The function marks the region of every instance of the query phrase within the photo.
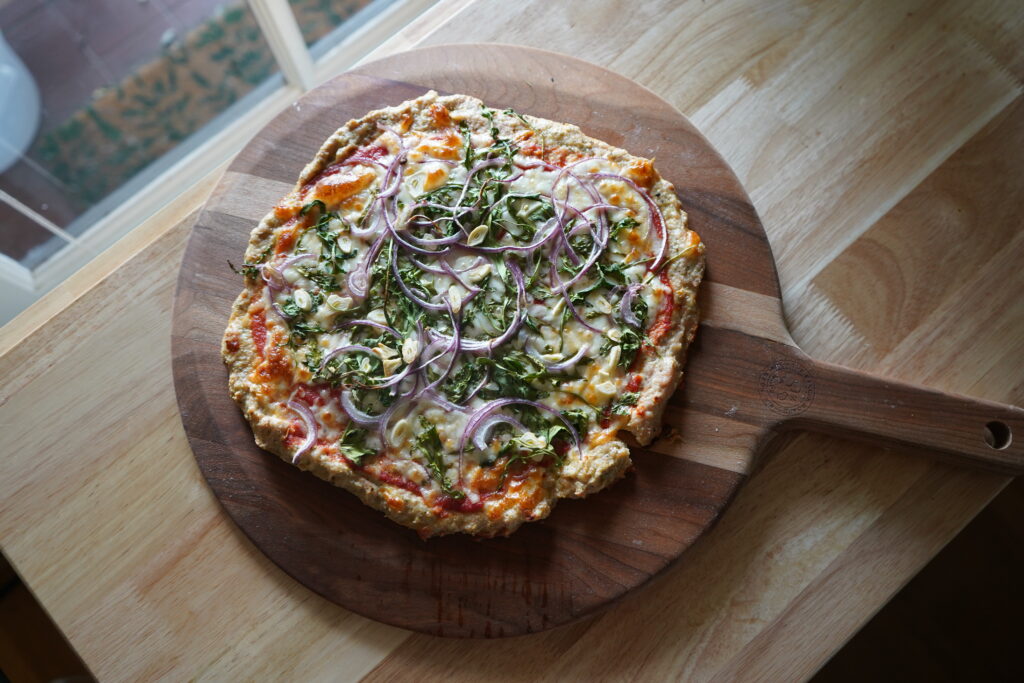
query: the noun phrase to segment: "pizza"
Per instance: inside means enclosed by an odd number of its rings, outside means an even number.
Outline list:
[[[525,522],[547,517],[558,499],[589,496],[621,478],[631,465],[624,431],[644,446],[657,435],[666,403],[680,381],[685,351],[697,327],[696,293],[703,273],[703,243],[690,229],[672,185],[660,177],[650,161],[586,136],[575,126],[488,107],[472,96],[429,94],[348,122],[326,141],[293,188],[252,231],[242,271],[245,286],[234,305],[222,344],[231,394],[252,427],[258,446],[346,490],[423,537],[460,532],[485,537],[510,534]]]

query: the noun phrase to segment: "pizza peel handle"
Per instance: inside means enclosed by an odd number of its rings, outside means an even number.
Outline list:
[[[793,346],[792,359],[777,364],[775,372],[759,378],[762,395],[770,397],[784,410],[788,406],[792,414],[780,421],[778,428],[804,428],[893,446],[927,450],[952,463],[1014,475],[1024,474],[1024,408],[950,394],[920,386],[900,382],[811,359]]]

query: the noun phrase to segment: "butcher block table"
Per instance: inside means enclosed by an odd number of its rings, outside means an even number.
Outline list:
[[[288,678],[292,680],[671,679],[799,679],[809,677],[1006,485],[1007,477],[952,468],[924,455],[882,450],[809,433],[788,436],[763,459],[713,530],[666,572],[596,616],[548,631],[510,639],[456,640],[416,634],[372,621],[334,605],[293,580],[255,548],[227,517],[201,475],[184,434],[172,383],[170,337],[174,285],[189,231],[223,167],[200,182],[0,331],[0,542],[3,552],[100,680]],[[937,389],[1024,405],[1024,104],[1024,16],[1014,2],[669,2],[615,3],[479,0],[440,2],[370,58],[414,47],[463,42],[499,42],[555,49],[620,73],[648,87],[688,116],[734,169],[761,215],[777,261],[787,322],[795,340],[813,357]]]

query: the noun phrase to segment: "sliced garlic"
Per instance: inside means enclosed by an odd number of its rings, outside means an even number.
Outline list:
[[[410,364],[414,362],[419,355],[420,347],[420,343],[415,337],[409,337],[404,340],[402,347],[402,358],[406,364]]]
[[[612,347],[608,354],[608,359],[607,364],[609,368],[615,368],[619,361],[621,356],[621,346],[616,345]]]
[[[312,304],[312,300],[308,292],[301,288],[297,288],[293,294],[293,298],[296,305],[303,311],[309,311]]]
[[[519,436],[519,440],[522,445],[528,448],[539,449],[545,448],[547,444],[545,440],[532,432],[528,431]]]
[[[617,392],[617,387],[615,383],[609,380],[599,383],[594,386],[595,391],[607,397],[614,396]]]
[[[473,269],[467,274],[466,279],[474,283],[482,281],[485,278],[491,273],[492,267],[490,263],[486,263]]]
[[[345,311],[352,307],[353,301],[352,297],[342,297],[335,294],[330,294],[327,299],[326,304],[332,309],[336,311]]]
[[[373,350],[377,356],[383,359],[397,358],[399,354],[397,350],[382,344],[378,344]]]
[[[383,309],[378,308],[370,311],[367,315],[367,319],[373,322],[382,324],[386,324],[387,322],[386,316]]]
[[[401,419],[395,423],[391,433],[391,439],[394,444],[402,444],[411,432],[411,428],[408,419]]]
[[[620,341],[622,336],[621,329],[617,328],[612,328],[608,330],[607,335],[611,340],[616,342]]]
[[[327,228],[332,231],[336,231],[346,229],[346,226],[344,222],[337,218],[332,218],[328,223]]]
[[[594,306],[595,310],[602,314],[610,314],[612,311],[612,306],[605,297],[601,295],[597,295],[594,302]]]
[[[551,310],[548,319],[552,321],[556,321],[561,315],[565,304],[565,300],[564,297],[558,300]]]
[[[336,241],[340,250],[343,252],[348,253],[353,250],[353,245],[352,241],[348,236],[344,235],[339,235]]]
[[[461,289],[456,285],[450,285],[448,292],[448,298],[453,313],[457,314],[460,312],[462,304],[462,296]]]
[[[391,376],[401,365],[403,361],[399,358],[390,358],[382,361],[383,369],[385,376]]]
[[[487,234],[489,229],[487,225],[480,225],[473,229],[469,234],[466,243],[470,246],[474,246],[479,244],[483,241]]]
[[[361,371],[365,373],[370,372],[371,368],[370,360],[365,357],[362,357],[359,362],[359,366]]]

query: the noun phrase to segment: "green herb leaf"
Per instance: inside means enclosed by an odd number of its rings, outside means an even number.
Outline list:
[[[241,267],[236,268],[230,261],[227,262],[232,271],[237,274],[241,274],[247,277],[259,277],[261,265],[267,261],[272,251],[273,245],[266,248],[257,258],[255,261],[243,263]]]
[[[323,201],[319,200],[313,200],[313,201],[304,205],[300,211],[300,215],[305,215],[314,209],[318,209],[321,214],[326,213],[326,206]]]
[[[357,465],[361,465],[364,459],[376,455],[376,451],[366,445],[367,431],[360,428],[353,428],[350,422],[346,427],[339,440],[338,448],[340,453]]]
[[[446,474],[446,468],[444,462],[444,449],[435,425],[431,423],[422,416],[420,422],[421,430],[415,440],[415,448],[421,452],[426,460],[427,468],[434,480],[438,482],[443,492],[453,498],[461,499],[465,496],[464,492],[454,489]]]
[[[639,398],[639,394],[634,392],[624,392],[610,405],[610,412],[613,414],[627,416],[630,414],[630,407],[636,405]]]

